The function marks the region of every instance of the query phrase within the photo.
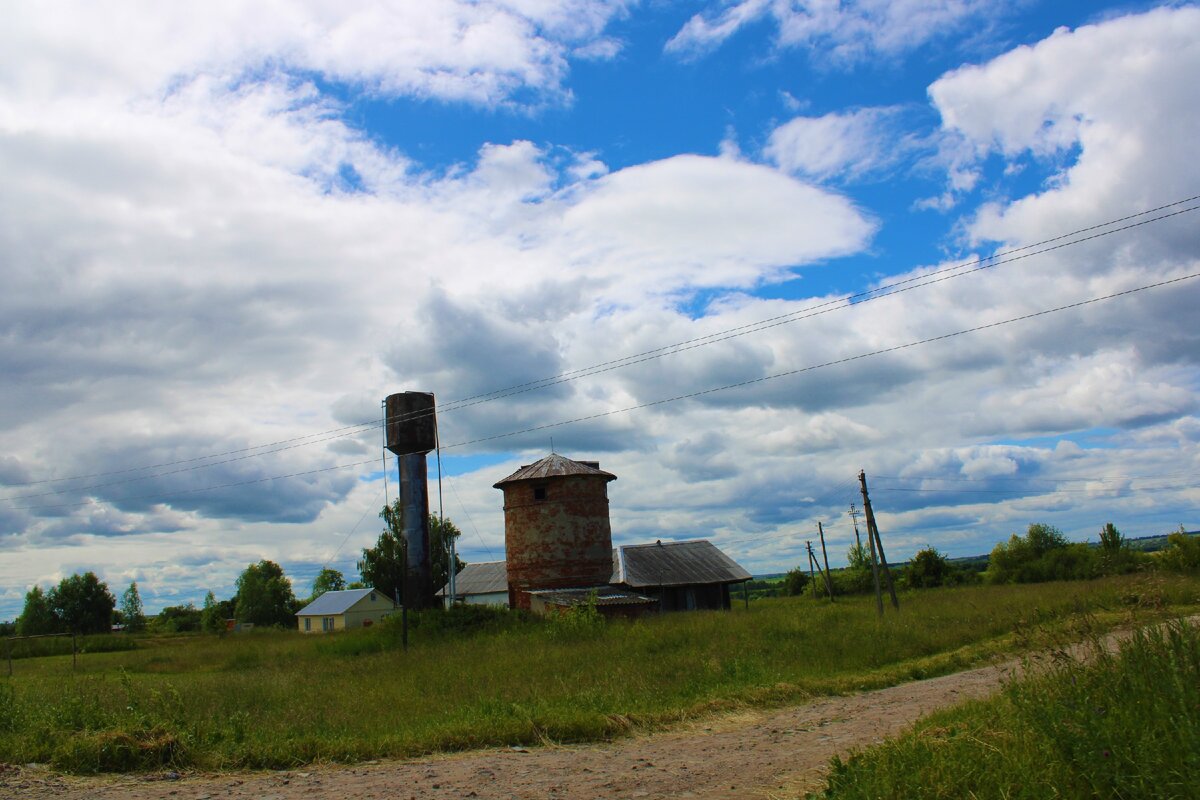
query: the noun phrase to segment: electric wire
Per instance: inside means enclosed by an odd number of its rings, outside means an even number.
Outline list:
[[[786,371],[624,407],[531,427],[515,431],[477,438],[442,446],[446,450],[489,441],[493,441],[654,407],[766,382],[946,340],[960,336],[1000,327],[1131,295],[1136,293],[1179,283],[1200,277],[1200,273],[1192,273],[1149,284],[977,326]],[[150,497],[166,497],[251,484],[323,472],[371,463],[372,460],[277,476],[272,476],[167,494],[156,493],[119,498],[114,498],[111,503]],[[15,506],[10,508],[19,509],[63,508],[95,504],[94,499],[87,502],[49,505]]]
[[[440,409],[445,413],[637,364],[828,313],[977,272],[1156,222],[1200,209],[1198,205],[1105,231],[1101,229],[1198,200],[1200,195],[1190,197],[1013,249],[860,292],[803,309],[658,348],[450,402]],[[150,465],[23,482],[28,486],[132,473],[189,464],[194,466],[165,473],[134,477],[97,486],[69,488],[42,494],[9,496],[0,500],[8,501],[96,488],[214,466],[356,435],[388,423],[386,418],[382,423],[374,420],[256,445]],[[397,419],[401,421],[425,417],[431,412],[416,412]],[[1101,232],[1067,242],[1062,241],[1093,231]],[[1056,242],[1060,243],[1034,252],[1024,252]],[[222,461],[211,461],[226,456],[240,456]]]

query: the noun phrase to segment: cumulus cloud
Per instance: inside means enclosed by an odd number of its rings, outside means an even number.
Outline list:
[[[602,39],[624,5],[516,3],[381,7],[363,19],[288,5],[278,26],[253,22],[259,12],[223,5],[193,26],[109,8],[137,46],[106,54],[83,31],[101,24],[85,9],[77,19],[26,17],[0,31],[0,252],[0,368],[4,373],[0,583],[5,593],[87,563],[126,583],[132,560],[159,602],[228,591],[245,564],[272,557],[304,577],[324,563],[345,565],[379,533],[375,513],[386,495],[376,461],[340,471],[337,465],[379,458],[379,399],[394,390],[434,390],[447,406],[439,421],[453,469],[444,497],[473,561],[501,556],[503,523],[495,480],[554,447],[569,456],[597,456],[620,477],[610,490],[618,542],[709,536],[756,570],[802,559],[795,545],[823,518],[838,553],[854,538],[844,511],[856,498],[858,468],[878,476],[880,521],[900,555],[938,533],[957,556],[980,551],[1002,526],[1023,527],[1035,513],[1082,536],[1081,497],[1092,515],[1138,510],[1143,528],[1165,522],[1138,498],[1178,499],[1184,493],[1145,478],[1200,464],[1195,381],[1200,342],[1186,324],[1196,303],[1187,284],[973,335],[622,414],[612,410],[796,370],[1130,288],[1197,270],[1196,228],[1183,219],[875,301],[850,303],[842,294],[780,300],[758,290],[870,246],[880,223],[850,195],[813,184],[886,169],[890,111],[855,108],[781,124],[757,163],[743,154],[679,154],[610,168],[604,156],[521,139],[481,143],[476,158],[437,171],[366,136],[310,72],[372,92],[491,104],[565,101],[568,59]],[[1015,165],[1061,158],[1061,175],[1027,195],[997,198],[964,220],[965,245],[986,255],[989,243],[1024,244],[1154,204],[1198,182],[1187,132],[1200,127],[1187,76],[1195,72],[1196,10],[1183,8],[1109,20],[947,75],[930,90],[963,176],[996,159]],[[861,3],[839,12],[867,22],[780,40],[900,52],[904,47],[870,28],[892,12]],[[593,375],[588,367],[828,304],[830,313]],[[462,51],[420,56],[421,42],[401,42],[394,53],[360,53],[368,26],[403,37],[414,31]],[[468,407],[451,401],[560,374],[579,379]],[[984,13],[966,4],[915,4],[955,25]],[[782,5],[729,6],[761,19]],[[159,42],[164,29],[185,33],[175,47]],[[945,265],[930,265],[890,279],[916,277]],[[24,481],[77,477],[37,488]]]
[[[776,27],[778,46],[806,48],[835,63],[852,64],[870,55],[897,56],[974,24],[985,23],[1006,12],[1000,5],[975,0],[906,0],[902,2],[888,2],[884,0],[855,0],[833,3],[816,0],[726,0],[690,18],[666,45],[666,51],[687,57],[695,57],[716,48],[747,25],[769,19]]]
[[[890,128],[889,121],[897,115],[899,109],[885,108],[864,108],[846,112],[834,112],[818,117],[802,116],[796,117],[772,130],[763,154],[785,171],[823,180],[845,175],[851,178],[864,175],[896,162],[907,148],[899,135]]]

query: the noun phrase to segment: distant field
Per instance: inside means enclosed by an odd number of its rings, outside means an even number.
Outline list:
[[[393,626],[325,637],[275,631],[217,638],[200,636],[141,639],[136,651],[86,654],[73,675],[69,655],[14,661],[14,678],[0,681],[0,762],[38,762],[77,772],[149,769],[165,765],[213,768],[282,767],[322,761],[343,762],[495,745],[604,739],[737,707],[785,705],[815,695],[850,692],[961,669],[994,656],[1045,645],[1045,636],[1081,636],[1083,632],[1200,609],[1200,580],[1177,577],[1139,576],[1084,582],[929,590],[902,595],[903,610],[877,622],[871,598],[841,598],[834,605],[807,597],[760,600],[731,611],[668,615],[639,621],[595,624],[581,618],[555,624],[502,614],[474,623],[469,633],[444,629],[445,623],[466,624],[469,620],[434,616],[413,631],[411,650],[402,652]]]

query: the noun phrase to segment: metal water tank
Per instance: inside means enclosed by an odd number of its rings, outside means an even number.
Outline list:
[[[417,392],[404,392],[390,395],[385,400],[387,449],[397,455],[424,454],[436,449],[436,426],[435,399],[433,393]]]

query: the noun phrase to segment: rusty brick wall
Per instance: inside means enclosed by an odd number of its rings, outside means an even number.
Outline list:
[[[505,541],[510,604],[521,608],[529,608],[528,590],[584,587],[609,583],[612,572],[612,543],[607,493],[607,479],[603,476],[571,475],[535,481],[521,481],[504,486]],[[536,501],[534,491],[540,487],[546,491],[546,499]]]

